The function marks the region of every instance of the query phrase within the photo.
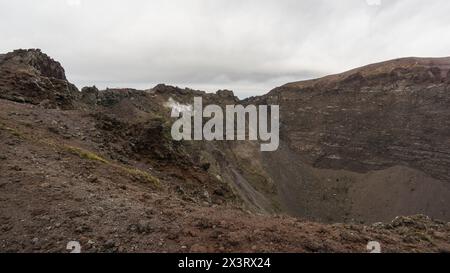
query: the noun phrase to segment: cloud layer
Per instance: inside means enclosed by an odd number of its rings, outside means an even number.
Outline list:
[[[14,0],[0,0],[0,52],[6,52],[16,48],[39,48],[61,62],[66,69],[68,78],[80,87],[95,84],[100,87],[124,87],[149,88],[158,83],[165,83],[212,91],[219,89],[232,89],[241,97],[262,94],[283,83],[335,73],[370,63],[405,56],[450,56],[450,15],[450,1],[444,0],[425,1],[421,0],[277,0],[270,1],[256,0],[243,1],[229,0],[151,0],[120,1],[116,0]]]

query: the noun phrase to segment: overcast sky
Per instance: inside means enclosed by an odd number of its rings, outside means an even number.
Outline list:
[[[298,0],[248,1],[226,0],[127,0],[0,0],[0,52],[4,53],[17,48],[39,48],[62,63],[69,79],[80,88],[87,85],[96,85],[101,88],[110,87],[152,88],[157,82],[211,91],[222,89],[232,89],[241,97],[266,93],[273,88],[288,82],[316,77],[339,72],[370,63],[405,56],[450,56],[450,0]]]

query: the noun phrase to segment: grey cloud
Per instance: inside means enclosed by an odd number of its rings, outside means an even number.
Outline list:
[[[2,35],[0,51],[5,52],[17,48],[39,47],[64,64],[69,78],[79,86],[96,84],[101,87],[126,86],[140,88],[147,88],[162,82],[212,91],[219,89],[233,89],[241,97],[265,93],[274,87],[290,81],[305,79],[338,72],[368,63],[406,56],[448,56],[450,49],[450,18],[447,14],[450,9],[450,2],[445,0],[426,1],[416,0],[381,0],[381,5],[367,5],[368,1],[376,2],[376,0],[345,0],[341,1],[325,0],[284,1],[184,0],[123,1],[115,0],[18,0],[14,1],[0,0],[0,31]]]

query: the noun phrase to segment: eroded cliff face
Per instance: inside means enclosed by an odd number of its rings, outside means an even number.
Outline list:
[[[394,214],[406,214],[417,211],[445,219],[449,219],[450,145],[450,79],[449,75],[450,58],[432,59],[406,58],[372,65],[340,74],[309,81],[290,83],[275,89],[265,96],[248,99],[246,103],[264,104],[269,103],[279,104],[281,111],[281,138],[284,146],[276,153],[264,155],[268,158],[266,166],[279,186],[282,201],[289,212],[302,216],[329,221],[344,220],[379,221],[390,217]],[[270,168],[271,162],[287,162],[275,168]],[[299,165],[292,168],[292,162]]]
[[[396,165],[404,165],[419,169],[439,179],[449,179],[450,149],[450,114],[448,110],[450,99],[450,79],[448,71],[449,59],[437,61],[436,65],[417,59],[403,60],[411,66],[400,63],[386,71],[368,73],[363,70],[345,74],[331,81],[324,80],[309,84],[295,83],[289,84],[273,90],[266,99],[278,101],[282,106],[283,136],[293,150],[304,156],[310,164],[320,168],[345,169],[360,172],[383,169]],[[391,63],[382,63],[381,67],[387,66]],[[372,70],[382,69],[375,66]]]

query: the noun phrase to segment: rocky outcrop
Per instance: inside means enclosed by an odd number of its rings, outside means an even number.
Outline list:
[[[99,94],[99,90],[94,86],[92,87],[86,87],[82,88],[81,93],[81,101],[86,104],[91,105],[96,105],[98,101]]]
[[[3,55],[0,59],[0,97],[20,102],[26,102],[36,104],[41,104],[49,108],[55,108],[70,109],[74,108],[79,95],[78,89],[74,85],[67,81],[64,70],[60,63],[55,61],[38,49],[30,49],[28,50],[17,50]]]
[[[64,68],[62,67],[60,63],[54,60],[44,53],[42,53],[40,49],[35,49],[23,50],[19,49],[21,50],[16,50],[5,55],[4,61],[10,61],[14,63],[26,65],[31,67],[35,69],[37,73],[44,77],[52,78],[62,80],[67,80],[65,74]]]

